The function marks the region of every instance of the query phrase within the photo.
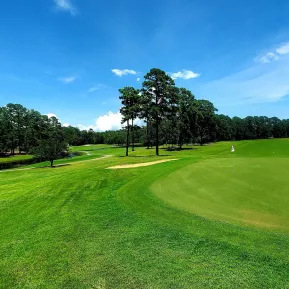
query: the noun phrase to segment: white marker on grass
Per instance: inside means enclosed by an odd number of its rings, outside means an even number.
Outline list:
[[[234,170],[234,154],[233,154],[232,159],[232,170]],[[233,145],[232,144],[231,153],[232,153],[236,152],[235,151],[235,149]]]

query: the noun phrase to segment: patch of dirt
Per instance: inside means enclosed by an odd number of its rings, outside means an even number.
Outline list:
[[[173,161],[177,160],[179,159],[167,159],[165,160],[161,160],[152,162],[140,163],[133,164],[121,165],[110,167],[106,169],[124,169],[133,168],[144,167],[153,165],[161,163]]]

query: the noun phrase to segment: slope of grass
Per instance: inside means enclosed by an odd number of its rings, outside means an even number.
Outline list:
[[[289,159],[283,158],[231,158],[217,158],[186,165],[165,177],[156,181],[152,186],[153,192],[159,197],[169,204],[207,218],[271,229],[277,229],[289,231],[289,212],[288,208],[289,200],[289,188],[288,183],[289,167],[288,163]]]
[[[36,169],[28,171],[6,172],[0,175],[0,288],[289,288],[289,235],[287,230],[280,230],[273,226],[268,227],[256,226],[236,219],[235,209],[250,204],[253,210],[264,210],[279,226],[286,227],[285,222],[277,217],[287,218],[285,210],[286,197],[289,180],[282,179],[279,170],[287,169],[286,162],[288,140],[269,140],[262,143],[264,148],[260,150],[260,142],[236,142],[235,172],[231,171],[231,143],[220,143],[179,152],[162,151],[163,157],[153,157],[154,151],[138,148],[129,158],[121,157],[125,149],[105,148],[101,154],[112,154],[111,158],[79,163],[69,166],[52,169]],[[179,161],[126,170],[105,170],[112,165],[145,162],[174,157]],[[244,184],[248,181],[250,192],[256,194],[257,198],[247,202],[247,186],[240,186],[231,196],[228,192],[233,185],[223,183],[229,174],[234,181],[237,173],[241,172]],[[267,174],[262,183],[258,170],[254,170],[255,162],[261,162],[261,170],[271,174],[269,180]],[[207,202],[200,195],[192,196],[187,192],[199,191],[202,186],[206,192]],[[159,183],[166,185],[165,179],[171,182],[166,194]],[[243,161],[249,167],[251,174],[245,173],[242,168]],[[227,205],[223,205],[222,198],[217,199],[218,193],[221,197],[227,194]],[[192,199],[201,205],[185,207]],[[272,144],[278,157],[269,155]],[[173,201],[176,182],[179,196]],[[277,191],[284,201],[276,200]],[[218,209],[207,204],[213,201]],[[223,219],[224,214],[233,217]],[[255,173],[257,182],[253,181]],[[275,165],[276,171],[270,168]],[[200,179],[205,174],[205,180]]]
[[[31,155],[13,155],[15,156],[5,157],[0,157],[0,164],[3,163],[10,163],[23,161],[28,160],[33,158],[33,156]]]

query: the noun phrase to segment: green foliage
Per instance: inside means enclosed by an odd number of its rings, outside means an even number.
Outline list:
[[[145,105],[148,109],[148,113],[153,122],[155,126],[156,148],[156,155],[159,155],[159,125],[161,121],[167,116],[174,112],[174,109],[173,109],[177,102],[178,90],[174,86],[175,84],[172,78],[163,71],[159,69],[153,68],[144,76],[145,80],[143,83],[143,95],[145,95],[146,100],[144,101]]]
[[[45,160],[49,160],[52,168],[54,160],[60,158],[63,152],[68,150],[67,143],[64,138],[63,133],[62,135],[61,125],[55,117],[51,117],[53,118],[47,118],[48,126],[48,130],[47,130],[44,138],[39,141],[39,145],[38,146],[34,148],[34,154],[39,158],[41,158]]]
[[[166,144],[168,149],[182,148],[184,144],[193,143],[203,144],[217,141],[236,140],[279,138],[289,137],[289,119],[280,120],[276,117],[269,118],[264,116],[249,116],[243,119],[236,117],[230,118],[229,116],[216,114],[217,110],[212,102],[196,99],[192,92],[184,88],[176,87],[173,79],[160,69],[153,68],[145,76],[141,91],[130,86],[120,89],[121,111],[126,128],[116,131],[96,132],[91,129],[87,131],[82,131],[74,126],[63,127],[58,131],[60,138],[64,137],[64,142],[74,146],[89,144],[116,144],[120,146],[126,145],[126,154],[127,156],[130,143],[133,151],[137,142],[149,147],[156,146],[156,154],[159,155],[159,145]],[[50,125],[47,117],[34,110],[28,109],[19,104],[8,104],[0,109],[0,154],[31,153],[40,145],[44,148],[43,140],[46,140]],[[135,121],[138,117],[145,122],[145,127],[136,127]]]
[[[133,146],[132,149],[134,152],[134,120],[137,116],[139,112],[140,108],[140,91],[135,89],[132,87],[126,87],[122,89],[119,89],[120,94],[119,98],[121,101],[122,106],[120,110],[120,111],[123,116],[122,123],[127,123],[126,129],[127,127],[126,148],[126,156],[128,156],[129,140],[130,123],[130,119],[132,123],[131,125],[132,133],[132,142]]]

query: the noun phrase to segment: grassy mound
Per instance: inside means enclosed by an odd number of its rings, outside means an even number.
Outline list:
[[[259,158],[216,158],[186,165],[154,183],[151,188],[155,194],[170,205],[178,208],[182,208],[194,214],[208,218],[232,223],[250,225],[264,228],[289,231],[289,212],[288,208],[289,200],[289,188],[288,183],[289,169],[289,158],[277,158],[261,157]]]

